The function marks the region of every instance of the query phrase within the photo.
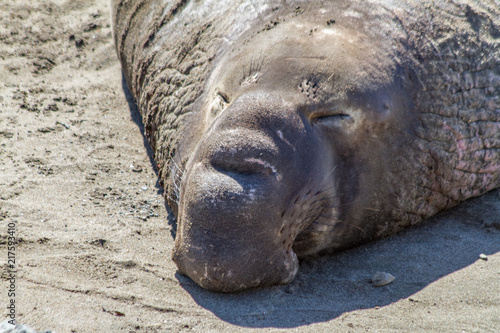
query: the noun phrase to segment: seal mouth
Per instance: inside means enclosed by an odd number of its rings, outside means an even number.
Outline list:
[[[269,251],[257,250],[253,248],[228,251],[226,242],[225,249],[213,247],[192,247],[184,248],[180,246],[176,246],[171,257],[177,265],[180,272],[190,278],[200,286],[208,290],[219,292],[236,292],[256,287],[290,283],[295,277],[298,271],[299,265],[297,256],[293,251],[289,250],[272,251],[272,258]]]

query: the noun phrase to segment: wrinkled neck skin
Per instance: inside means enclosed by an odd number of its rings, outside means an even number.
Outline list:
[[[409,75],[393,59],[393,55],[374,38],[357,29],[325,24],[326,16],[308,21],[302,16],[288,19],[268,30],[250,31],[236,41],[220,56],[199,102],[199,111],[192,115],[188,126],[196,133],[179,144],[178,154],[187,158],[177,208],[178,227],[173,257],[180,271],[205,288],[216,291],[231,292],[259,286],[291,282],[298,271],[298,257],[349,247],[382,234],[398,208],[394,174],[403,166],[395,156],[404,156],[412,128]]]

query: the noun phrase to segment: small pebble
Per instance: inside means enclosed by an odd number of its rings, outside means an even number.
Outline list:
[[[375,287],[379,287],[387,285],[391,283],[395,280],[395,277],[392,275],[388,273],[382,272],[377,272],[373,275],[372,280],[372,282]]]
[[[146,186],[144,186],[140,188],[144,191],[147,191],[148,189],[148,187]]]
[[[487,255],[486,255],[482,253],[479,255],[480,260],[481,259],[487,261],[488,259]]]
[[[141,172],[143,171],[142,167],[138,166],[136,166],[133,164],[132,163],[130,167],[133,172]]]

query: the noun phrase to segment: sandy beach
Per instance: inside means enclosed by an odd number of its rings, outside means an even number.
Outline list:
[[[162,189],[158,183],[151,151],[144,137],[140,117],[127,91],[113,44],[108,1],[6,0],[0,2],[0,205],[1,322],[8,319],[10,301],[15,299],[15,320],[38,331],[67,332],[293,332],[500,332],[500,190],[493,191],[391,237],[337,254],[302,261],[297,279],[289,285],[263,288],[235,294],[219,294],[206,291],[178,273],[170,257],[176,229],[175,219],[166,207]],[[370,279],[376,271],[391,273],[396,279],[390,285],[374,287]],[[7,296],[11,283],[9,252],[15,257],[15,297]],[[17,239],[16,251],[7,251],[10,229]]]

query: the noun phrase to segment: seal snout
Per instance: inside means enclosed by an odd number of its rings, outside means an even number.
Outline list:
[[[259,286],[288,283],[292,281],[298,271],[298,262],[297,257],[290,247],[282,243],[279,231],[282,225],[281,208],[283,206],[281,192],[282,176],[277,166],[272,161],[275,152],[270,141],[265,144],[266,139],[260,136],[260,141],[253,141],[254,145],[243,147],[229,147],[222,144],[214,149],[207,149],[202,158],[191,163],[181,189],[178,222],[180,227],[176,238],[173,258],[181,273],[185,274],[202,287],[213,291],[232,292]],[[225,142],[238,140],[227,136]]]
[[[280,241],[279,230],[282,224],[279,208],[274,197],[280,182],[275,179],[272,168],[266,165],[266,161],[243,154],[239,158],[230,160],[218,159],[207,164],[205,160],[193,163],[188,173],[187,179],[181,191],[180,209],[178,218],[180,227],[177,234],[173,254],[173,259],[181,272],[206,289],[224,292],[231,292],[259,286],[287,283],[293,280],[298,270],[298,261],[294,252]],[[212,163],[218,166],[213,168]]]

